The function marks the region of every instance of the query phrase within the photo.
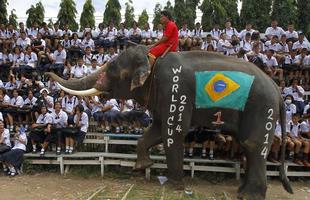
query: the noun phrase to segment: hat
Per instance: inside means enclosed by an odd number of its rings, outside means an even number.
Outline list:
[[[47,91],[46,92],[48,95],[49,93],[48,89],[44,88],[40,90],[40,94],[44,93],[43,92],[43,91]]]

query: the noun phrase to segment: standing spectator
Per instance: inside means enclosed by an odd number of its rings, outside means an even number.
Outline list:
[[[187,28],[187,24],[185,23],[183,23],[182,27],[179,31],[179,46],[180,50],[191,50],[192,44],[191,33],[189,29]]]
[[[64,50],[62,45],[60,44],[57,45],[57,50],[54,51],[53,59],[53,65],[51,65],[50,69],[54,71],[55,71],[60,77],[63,72],[64,68],[64,67],[66,60],[67,55],[65,50]]]
[[[266,35],[267,40],[271,40],[275,34],[278,38],[280,37],[284,34],[285,34],[284,30],[280,27],[278,27],[278,21],[276,20],[272,20],[271,25],[271,27],[268,27],[265,32],[265,37]]]
[[[0,161],[4,162],[6,164],[4,165],[8,167],[8,175],[10,175],[12,177],[16,175],[17,175],[17,170],[20,169],[21,166],[23,161],[23,156],[26,150],[27,140],[26,132],[17,125],[15,128],[15,132],[13,142],[14,140],[14,145],[11,151],[9,151],[4,154],[0,157]]]
[[[247,35],[250,34],[250,38],[252,35],[255,31],[256,30],[252,29],[252,25],[251,23],[247,23],[245,29],[243,30],[239,33],[239,37],[241,40],[245,40]]]
[[[203,35],[203,31],[200,23],[198,21],[195,26],[195,28],[192,32],[191,34],[193,39],[193,46],[198,46],[200,47],[202,45],[203,39],[202,40]]]
[[[226,34],[227,37],[226,37],[228,41],[231,41],[232,40],[232,36],[235,35],[239,36],[237,35],[239,35],[238,31],[234,28],[233,28],[230,20],[227,20],[225,24],[225,30],[224,28],[222,32]]]
[[[152,32],[150,28],[149,23],[146,23],[144,26],[144,28],[141,33],[141,39],[142,37],[141,43],[145,45],[150,45],[152,42]]]
[[[133,26],[129,31],[128,35],[130,40],[133,42],[137,43],[138,45],[141,41],[141,30],[142,29],[138,28],[138,26],[137,22],[133,22]]]

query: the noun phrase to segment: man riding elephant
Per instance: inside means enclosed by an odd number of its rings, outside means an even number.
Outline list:
[[[79,80],[64,80],[52,73],[46,73],[57,81],[62,89],[72,94],[85,96],[103,93],[107,99],[113,98],[124,99],[135,99],[142,105],[146,105],[152,114],[153,120],[151,128],[138,140],[136,169],[144,169],[150,167],[153,163],[149,155],[149,149],[154,146],[163,143],[165,150],[169,181],[177,186],[182,186],[184,138],[191,126],[213,128],[215,119],[214,114],[221,112],[222,130],[232,135],[243,149],[247,160],[247,164],[243,183],[239,189],[239,196],[248,199],[265,199],[267,187],[266,168],[266,159],[272,143],[276,121],[279,120],[282,130],[282,141],[285,141],[285,110],[283,101],[277,85],[257,67],[248,62],[219,54],[199,51],[181,52],[170,52],[164,57],[158,59],[150,76],[144,77],[151,68],[148,58],[149,48],[141,45],[126,49],[115,59],[108,63],[107,67]],[[285,148],[282,148],[281,156],[280,178],[287,192],[293,192],[284,171],[284,160]]]

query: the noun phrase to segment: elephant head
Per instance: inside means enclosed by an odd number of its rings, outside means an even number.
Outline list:
[[[59,77],[55,74],[47,71],[46,75],[51,77],[58,82],[60,88],[69,93],[75,95],[84,96],[97,95],[101,93],[111,97],[120,98],[127,97],[130,92],[143,85],[150,73],[151,67],[148,61],[147,55],[148,51],[148,47],[141,45],[130,47],[126,50],[122,52],[119,56],[109,62],[104,66],[96,72],[90,75],[80,79],[65,80]]]

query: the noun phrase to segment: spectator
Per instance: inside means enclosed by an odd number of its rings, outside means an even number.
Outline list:
[[[104,58],[105,56],[104,47],[101,46],[100,48],[99,46],[98,53],[99,54],[95,55],[96,62],[97,60],[97,64],[100,68],[101,67],[104,65]],[[94,60],[94,59],[95,58],[91,59]]]
[[[219,24],[215,24],[213,29],[211,31],[212,39],[216,41],[219,41],[221,33],[222,33],[220,29],[218,28],[220,27]]]
[[[12,92],[13,96],[10,100],[10,102],[9,107],[11,112],[9,113],[7,113],[8,120],[10,127],[10,131],[13,131],[13,126],[14,118],[16,118],[18,119],[18,123],[20,124],[22,120],[21,119],[22,116],[17,113],[19,112],[17,112],[19,108],[23,107],[24,103],[24,101],[23,99],[19,94],[16,88]]]
[[[48,111],[49,112],[53,112],[54,102],[54,101],[53,97],[52,97],[48,95],[49,93],[49,91],[45,88],[41,89],[40,91],[41,97],[40,95],[39,101],[41,102],[39,106],[42,106],[42,104],[45,105]]]
[[[296,114],[297,111],[296,106],[297,105],[293,104],[293,97],[292,95],[288,95],[284,98],[286,113],[286,124],[290,122],[292,120],[292,116],[295,114]]]
[[[42,74],[43,73],[47,71],[49,71],[54,59],[53,56],[55,55],[51,52],[51,48],[50,47],[46,47],[45,52],[41,54],[39,54],[39,60],[37,70],[40,74],[41,76]]]
[[[66,34],[63,35],[63,41],[62,39],[61,44],[65,49],[67,51],[69,51],[71,47],[71,42],[68,35]],[[71,56],[70,57],[71,59]]]
[[[253,29],[252,30],[252,25],[251,23],[247,23],[245,29],[240,32],[239,34],[239,38],[242,40],[246,40],[246,36],[249,35],[250,35],[251,38],[252,34],[256,31]]]
[[[288,26],[288,30],[285,32],[286,38],[287,36],[287,41],[296,42],[298,39],[298,33],[295,31],[294,26],[293,24],[289,24]]]
[[[10,151],[11,147],[10,134],[9,130],[4,128],[4,124],[3,120],[0,120],[0,158],[5,152]],[[4,168],[5,170],[5,167]]]
[[[90,47],[86,47],[85,51],[85,55],[83,57],[84,64],[88,67],[91,66],[91,60],[95,58],[95,54],[94,56],[91,52],[91,48]]]
[[[109,99],[111,100],[107,100],[103,107],[102,112],[104,112],[103,116],[103,120],[105,123],[105,128],[104,132],[109,132],[111,129],[111,127],[115,127],[115,132],[118,133],[120,132],[119,121],[120,121],[119,118],[120,108],[118,102],[115,100],[117,99]]]
[[[54,28],[51,32],[51,36],[53,43],[54,48],[56,49],[58,44],[59,44],[59,42],[62,38],[64,34],[62,30],[59,28],[59,24],[57,23],[54,24]]]
[[[193,40],[193,46],[199,46],[199,48],[202,44],[203,40],[202,38],[203,36],[203,31],[201,27],[201,25],[198,21],[195,26],[195,28],[192,32],[191,35],[193,39],[192,42]]]
[[[278,163],[278,158],[279,152],[282,142],[282,132],[280,123],[277,120],[276,125],[275,132],[274,136],[273,141],[270,152],[267,158],[267,159],[269,162]],[[291,147],[290,147],[288,148],[293,148]]]
[[[305,41],[304,37],[304,33],[302,32],[301,31],[298,35],[298,41],[296,41],[293,45],[292,49],[295,50],[297,50],[298,55],[300,52],[301,54],[301,50],[304,48],[307,48],[308,51],[308,47]]]
[[[35,114],[36,110],[38,113],[37,106],[38,106],[37,103],[38,100],[34,95],[32,90],[30,90],[28,91],[28,95],[27,97],[24,101],[24,103],[23,108],[28,110],[29,112],[26,113],[26,123],[24,123],[25,125],[25,131],[29,130],[28,129],[28,124],[33,124],[31,123],[35,121]]]
[[[227,37],[226,37],[228,41],[232,41],[232,37],[233,35],[237,35],[237,36],[239,35],[238,31],[234,28],[233,28],[230,20],[227,20],[225,24],[225,30],[224,28],[222,32],[226,34]]]
[[[265,37],[266,35],[267,40],[270,40],[274,37],[272,36],[277,36],[278,38],[282,36],[284,34],[285,34],[284,30],[280,27],[278,27],[278,21],[276,20],[272,20],[271,25],[271,27],[268,27],[265,32]]]
[[[20,72],[23,74],[32,72],[36,69],[38,60],[37,55],[37,54],[33,52],[31,46],[27,46],[26,48],[26,52],[24,58],[24,64],[20,66]]]
[[[183,23],[182,27],[179,31],[179,48],[182,50],[191,50],[192,44],[191,33],[189,29],[187,28],[187,24],[185,23]]]
[[[90,68],[89,66],[87,69],[87,75],[89,75],[96,72],[96,71],[100,69],[100,68],[97,64],[97,60],[96,59],[92,59],[92,63]]]
[[[287,38],[286,35],[282,35],[279,43],[281,46],[281,48],[279,52],[280,54],[285,55],[289,53],[289,47],[287,42]]]
[[[92,50],[90,51],[94,51],[95,49],[95,45],[93,39],[92,41],[92,36],[91,32],[87,32],[85,35],[85,37],[83,41],[82,40],[81,45],[80,47],[84,50],[88,47]]]
[[[206,38],[203,42],[201,46],[201,50],[210,51],[217,51],[217,45],[215,40],[212,40],[212,38],[211,34],[208,34]]]
[[[226,39],[226,33],[221,33],[220,38],[217,44],[217,51],[226,55],[227,55],[227,52],[231,49],[233,49],[233,47],[229,41],[227,40]]]
[[[13,142],[14,140],[14,145],[11,151],[9,151],[4,154],[0,157],[0,161],[2,161],[8,169],[6,170],[8,175],[11,175],[9,176],[13,177],[18,174],[17,172],[20,168],[22,164],[23,160],[23,156],[26,150],[27,141],[27,137],[24,130],[23,130],[17,125],[15,128],[15,132]]]
[[[248,34],[247,32],[244,38],[240,43],[240,48],[242,48],[245,52],[246,50],[246,53],[250,52],[252,49],[251,33],[248,32]]]
[[[149,23],[146,23],[144,26],[144,28],[141,33],[141,39],[142,37],[141,43],[145,45],[148,45],[152,44],[152,32],[150,28]]]
[[[104,64],[111,61],[113,59],[117,57],[118,55],[119,54],[115,53],[115,51],[114,47],[110,47],[109,49],[109,53],[105,55],[104,60]]]
[[[32,40],[32,45],[33,51],[40,54],[40,53],[44,51],[46,46],[50,46],[51,45],[47,45],[45,41],[42,37],[42,34],[39,32],[37,35],[36,39]]]
[[[291,86],[288,87],[284,89],[284,94],[285,92],[286,96],[288,95],[292,95],[294,99],[293,98],[293,103],[295,104],[297,109],[297,113],[302,114],[305,106],[303,98],[304,94],[304,89],[300,86],[298,84],[298,79],[294,78],[291,82]]]
[[[157,43],[163,36],[163,28],[162,24],[158,24],[157,27],[158,28],[154,31],[153,32],[153,37],[152,35],[153,39],[153,43]]]
[[[37,34],[39,33],[38,23],[37,22],[33,22],[31,28],[27,29],[27,32],[28,36],[31,40],[35,40],[37,38]]]
[[[115,46],[115,41],[117,34],[117,29],[114,27],[114,23],[112,22],[111,21],[109,25],[106,29],[106,33],[105,38],[103,45],[105,48],[109,48],[111,46]]]
[[[88,67],[84,65],[83,59],[81,58],[79,58],[77,64],[78,65],[73,66],[71,69],[70,79],[71,78],[82,78],[87,75],[87,71]]]
[[[279,43],[279,38],[276,34],[275,36],[273,36],[271,40],[266,42],[265,44],[266,50],[272,50],[276,53],[281,51],[282,47]]]
[[[69,25],[67,24],[64,25],[64,29],[63,32],[62,30],[63,34],[67,34],[70,38],[73,34],[73,32],[69,29]]]
[[[98,46],[104,46],[104,41],[107,34],[107,29],[104,28],[104,23],[99,23],[98,27],[99,31],[98,29],[98,34],[96,40],[94,41],[97,47]]]
[[[23,65],[24,59],[24,54],[19,47],[15,47],[13,50],[13,56],[12,60],[13,62],[11,68],[10,66],[11,71],[11,75],[12,73],[16,74],[16,73],[20,72],[20,68],[19,68],[22,63]]]
[[[128,35],[130,40],[133,42],[137,43],[138,45],[141,41],[141,30],[142,29],[138,28],[138,26],[137,22],[133,22],[133,26],[129,31]]]
[[[273,78],[273,77],[277,75],[279,80],[283,80],[283,70],[280,68],[279,67],[277,60],[274,56],[274,50],[270,49],[269,49],[264,57],[264,62],[266,66],[265,71],[269,76]]]
[[[121,49],[125,49],[126,48],[129,36],[129,30],[124,27],[124,23],[122,23],[121,22],[120,27],[117,33],[117,47],[118,53]]]
[[[74,123],[73,119],[75,114],[74,112],[75,108],[78,104],[79,102],[76,96],[70,95],[72,94],[67,94],[62,100],[61,104],[62,106],[62,110],[67,113],[68,117],[68,124],[70,124],[70,125],[74,124]]]
[[[31,45],[31,41],[30,38],[28,38],[25,32],[21,32],[20,35],[20,36],[17,40],[16,45],[22,49],[24,49],[25,50],[27,46],[30,46]]]
[[[67,55],[65,50],[64,50],[62,45],[60,44],[57,45],[57,50],[54,51],[53,59],[53,63],[50,68],[52,70],[56,73],[61,76],[62,72],[63,74],[64,67],[66,60]]]

